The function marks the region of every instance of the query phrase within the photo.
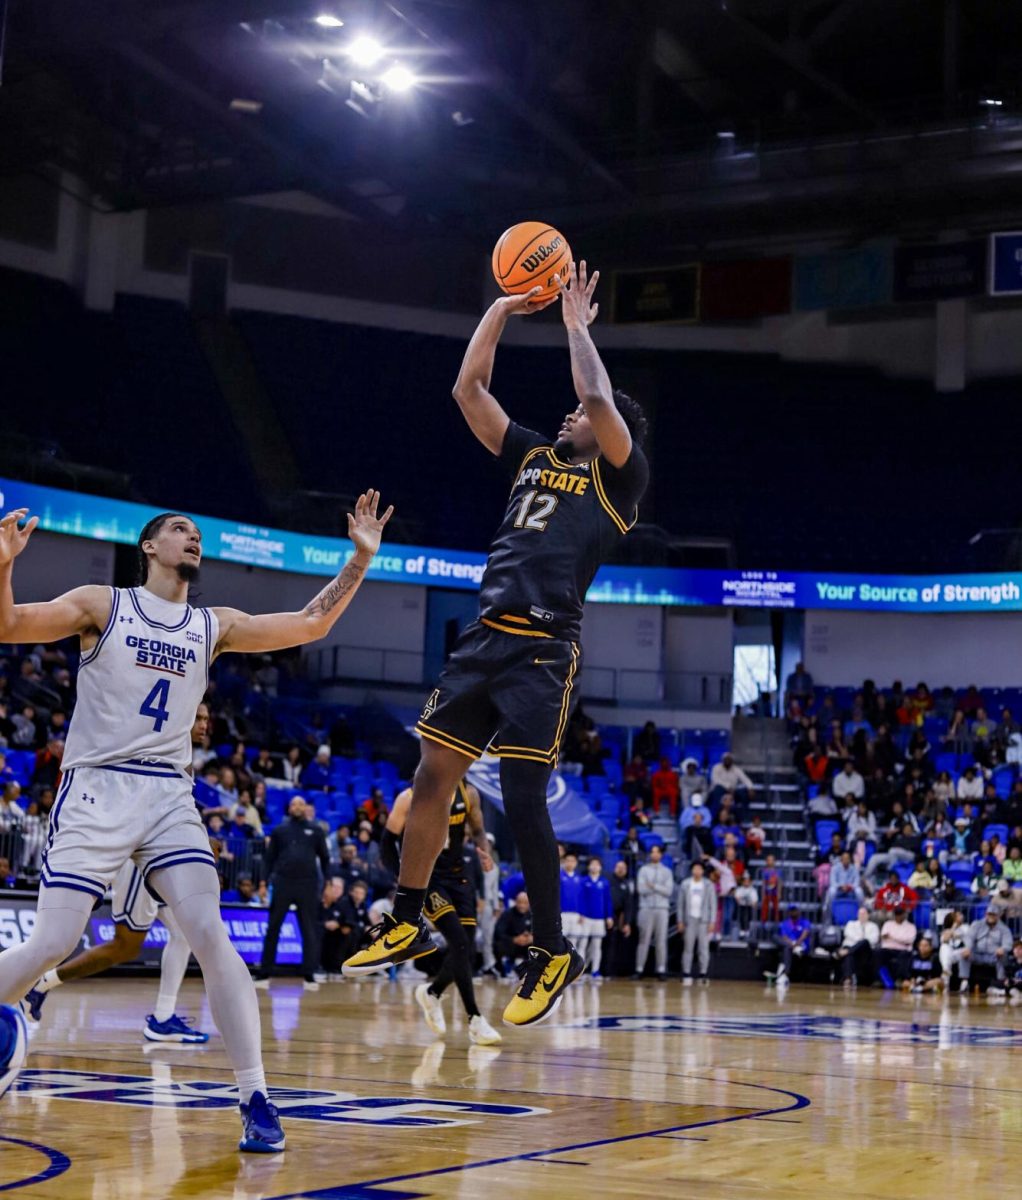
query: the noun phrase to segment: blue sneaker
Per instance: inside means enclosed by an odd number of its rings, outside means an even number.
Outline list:
[[[32,1023],[39,1023],[41,1019],[41,1011],[48,994],[33,988],[26,995],[21,1005],[21,1010]]]
[[[885,967],[881,967],[878,972],[878,974],[885,989],[892,990],[895,986],[894,982],[887,968]]]
[[[254,1092],[248,1105],[240,1103],[240,1111],[243,1123],[243,1135],[238,1147],[242,1152],[262,1153],[275,1153],[285,1150],[285,1138],[278,1117],[278,1111],[274,1105],[270,1104],[262,1092]]]
[[[192,1029],[188,1022],[175,1014],[165,1021],[159,1022],[151,1013],[146,1019],[143,1034],[147,1040],[159,1042],[169,1042],[191,1044],[203,1044],[209,1041],[209,1034]]]
[[[28,1035],[27,1024],[21,1010],[15,1007],[0,1005],[0,1045],[4,1046],[0,1063],[0,1098],[10,1089],[25,1061],[28,1047]]]

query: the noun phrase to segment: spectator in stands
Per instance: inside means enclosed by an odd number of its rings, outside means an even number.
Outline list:
[[[710,881],[705,878],[702,863],[693,862],[690,877],[679,885],[677,897],[677,932],[684,935],[682,958],[683,986],[688,987],[692,984],[692,967],[694,953],[698,950],[698,966],[700,982],[708,982],[709,950],[709,938],[717,923],[717,894]]]
[[[649,720],[635,737],[633,744],[633,754],[648,762],[659,758],[661,750],[659,733],[655,721]]]
[[[527,895],[524,891],[519,891],[515,897],[512,905],[505,909],[498,920],[494,937],[494,947],[503,977],[509,975],[515,964],[525,959],[533,940],[532,923],[532,916]]]
[[[892,839],[884,852],[875,854],[871,857],[866,867],[864,878],[867,885],[872,885],[877,874],[884,869],[889,870],[895,863],[914,863],[921,849],[922,839],[917,828],[907,819],[903,821],[901,832]]]
[[[777,972],[777,982],[792,977],[794,961],[803,958],[811,948],[811,924],[808,919],[801,915],[798,906],[793,904],[788,907],[786,919],[781,923],[777,936],[777,941],[781,954],[781,963]]]
[[[871,704],[867,703],[866,715],[871,724],[876,731],[878,740],[883,730],[885,733],[890,740],[890,728],[898,722],[895,710],[884,693],[877,692]]]
[[[0,889],[12,889],[16,887],[18,882],[10,861],[6,856],[0,856]]]
[[[927,897],[939,886],[939,876],[931,873],[929,861],[922,856],[917,859],[912,873],[907,880],[908,886],[918,893],[926,893]],[[939,866],[935,863],[939,873]]]
[[[637,952],[635,974],[638,979],[644,971],[651,941],[654,946],[657,979],[666,979],[668,919],[669,912],[674,893],[674,881],[671,872],[662,862],[662,849],[655,844],[650,847],[647,863],[640,868],[637,879],[639,942]]]
[[[46,846],[49,820],[47,812],[42,811],[39,800],[31,800],[27,806],[24,819],[21,825],[21,851],[19,869],[19,874],[36,878],[41,872],[44,853]]]
[[[343,757],[356,757],[357,748],[355,736],[344,713],[338,712],[331,724],[327,740],[330,744],[333,755]]]
[[[368,884],[362,879],[355,879],[350,886],[346,888],[338,903],[340,932],[344,940],[340,954],[341,963],[357,951],[370,924],[369,912],[367,904]]]
[[[832,762],[822,746],[817,743],[812,745],[809,751],[801,760],[798,765],[800,770],[805,776],[809,783],[818,785],[822,787],[826,782],[830,774]],[[811,730],[814,736],[817,731]]]
[[[972,846],[972,837],[969,818],[965,815],[961,815],[954,820],[953,833],[948,853],[950,859],[956,861],[971,859],[973,851]]]
[[[995,893],[990,899],[989,907],[999,914],[1003,920],[1014,920],[1022,910],[1022,894],[1013,887],[1010,882],[1002,878]]]
[[[861,705],[857,704],[853,706],[848,720],[844,723],[843,732],[846,739],[854,739],[857,734],[872,735],[874,731],[866,717]]]
[[[299,784],[303,771],[301,751],[296,744],[289,748],[285,757],[280,765],[280,773],[278,777],[283,779],[288,783],[295,786]]]
[[[257,897],[257,890],[256,885],[252,878],[248,876],[242,876],[238,878],[237,887],[239,898],[239,902],[250,907],[261,907],[260,903]]]
[[[874,768],[882,771],[885,777],[889,777],[894,774],[897,766],[901,761],[901,754],[896,744],[891,736],[890,727],[887,723],[881,723],[877,729],[877,734],[872,747],[872,760]]]
[[[7,748],[12,744],[16,728],[11,718],[9,705],[3,697],[0,697],[0,747]]]
[[[601,737],[598,731],[594,731],[582,746],[579,755],[583,777],[602,776],[606,775],[605,762],[610,753],[603,746]]]
[[[989,717],[984,707],[980,706],[977,710],[974,718],[970,723],[969,729],[973,740],[973,752],[977,761],[986,766],[991,765],[991,754],[997,729],[997,722]]]
[[[738,840],[742,838],[742,830],[730,806],[722,803],[721,810],[717,822],[711,830],[714,845],[718,852],[724,849],[728,835]]]
[[[945,915],[941,929],[939,950],[938,950],[945,990],[950,989],[952,971],[960,962],[967,944],[966,939],[967,929],[963,911],[955,910]]]
[[[702,799],[707,795],[709,788],[708,780],[699,769],[697,761],[689,756],[682,764],[682,773],[680,779],[680,789],[683,808],[688,808],[692,803],[693,796],[698,794]]]
[[[864,898],[859,867],[853,862],[851,853],[846,849],[841,854],[838,862],[831,866],[828,888],[825,901],[825,910],[829,912],[834,900],[838,898],[855,899],[861,904]]]
[[[628,864],[620,858],[614,865],[611,881],[611,894],[613,925],[609,936],[607,949],[608,973],[614,975],[629,973],[634,961],[633,955],[629,955],[630,942],[636,922],[637,905],[636,886],[628,871]]]
[[[836,816],[838,812],[837,805],[830,791],[828,783],[822,783],[819,788],[817,794],[808,801],[807,811],[811,818],[823,817],[827,818]]]
[[[744,864],[737,860],[733,847],[728,846],[725,850],[722,858],[711,857],[708,861],[711,871],[711,877],[719,899],[721,933],[725,937],[730,937],[735,914],[735,906],[734,893],[737,888],[739,879],[744,870]]]
[[[342,929],[342,922],[344,915],[341,908],[343,885],[339,878],[330,878],[325,883],[317,916],[321,936],[319,962],[329,982],[341,980],[341,966],[343,962],[343,954],[349,939]]]
[[[360,881],[365,883],[368,889],[368,865],[358,857],[356,844],[347,841],[341,848],[341,858],[337,870],[337,874],[344,884],[346,894],[350,894],[353,885]]]
[[[10,781],[6,784],[0,797],[0,832],[5,833],[18,829],[24,820],[25,812],[19,803],[21,788],[17,782]]]
[[[768,853],[760,873],[760,880],[762,891],[762,897],[760,913],[761,923],[778,922],[783,889],[783,881],[781,873],[777,866],[774,854]]]
[[[752,814],[750,827],[745,831],[745,845],[749,857],[757,857],[762,854],[766,838],[766,832],[762,825],[762,817],[758,814]]]
[[[813,677],[805,668],[803,663],[799,661],[792,672],[787,676],[785,694],[786,703],[792,700],[797,700],[803,708],[808,708],[814,696],[814,684]]]
[[[843,931],[842,942],[836,953],[842,969],[843,988],[850,989],[860,981],[872,977],[874,954],[879,942],[879,931],[876,925],[870,921],[868,911],[864,906],[860,906],[856,917],[846,922]]]
[[[691,822],[687,827],[687,833],[682,833],[682,845],[683,851],[687,857],[694,861],[711,856],[715,849],[712,832],[705,824],[705,808],[695,806]]]
[[[958,701],[957,707],[963,711],[967,717],[973,717],[983,704],[983,699],[976,686],[971,683]]]
[[[907,885],[902,883],[897,873],[893,870],[889,875],[887,883],[877,891],[873,901],[874,912],[878,919],[900,908],[908,912],[914,911],[918,903],[918,894]]]
[[[928,687],[924,682],[919,682],[909,702],[913,716],[913,724],[920,727],[934,707],[934,700]]]
[[[636,826],[630,826],[627,832],[625,839],[620,848],[621,852],[630,859],[633,864],[637,863],[643,852],[641,843],[638,834],[638,830]]]
[[[10,740],[12,746],[21,749],[36,749],[41,743],[41,726],[34,706],[30,704],[24,704],[19,711],[15,711],[11,717],[14,727],[14,732]]]
[[[944,744],[950,746],[958,753],[968,750],[971,746],[971,735],[969,729],[969,719],[961,708],[954,711],[942,740]]]
[[[860,800],[855,809],[850,812],[846,822],[846,839],[849,847],[853,847],[860,841],[876,842],[877,838],[876,819],[863,800]]]
[[[1002,867],[1002,878],[1013,885],[1022,885],[1022,848],[1016,843],[1011,845],[1006,859]]]
[[[1013,761],[1007,757],[1008,748],[1022,746],[1022,726],[1014,717],[1010,709],[1003,708],[999,724],[995,734],[995,741],[1001,751],[1002,757],[1007,761]]]
[[[278,761],[268,748],[264,746],[259,749],[258,753],[251,765],[251,771],[254,776],[261,779],[272,778],[278,778],[279,765]]]
[[[893,916],[887,919],[881,927],[880,936],[880,947],[877,956],[880,976],[886,987],[894,987],[898,983],[908,977],[913,949],[917,935],[916,927],[909,917],[905,907],[897,906],[893,912]]]
[[[986,897],[992,895],[999,885],[999,878],[995,862],[991,857],[979,859],[978,868],[971,882],[970,889],[973,894],[979,897]]]
[[[711,789],[708,798],[710,805],[716,805],[727,792],[734,797],[739,810],[754,799],[754,788],[752,782],[744,771],[736,765],[731,752],[726,752],[720,761],[711,770],[710,781]]]
[[[631,760],[624,768],[622,775],[622,792],[636,805],[640,808],[644,808],[650,797],[649,773],[646,763],[640,754],[636,753]]]
[[[996,981],[988,990],[988,995],[996,996],[1005,994],[1006,967],[1012,951],[1014,938],[996,910],[988,908],[984,916],[970,924],[965,935],[965,946],[958,964],[961,983],[960,990],[966,993],[975,966],[992,968]]]
[[[748,935],[759,904],[759,894],[752,881],[750,873],[746,870],[741,875],[738,886],[733,893],[739,928],[739,935],[744,938]]]
[[[940,771],[933,784],[932,793],[935,800],[945,810],[955,797],[954,793],[955,789],[954,781],[948,771]]]
[[[330,831],[329,824],[325,819],[318,817],[316,806],[314,802],[307,800],[305,806],[305,819],[311,826],[321,831],[325,838],[329,837]],[[365,858],[362,845],[358,845],[358,854]],[[356,843],[360,842],[356,834]]]
[[[919,939],[917,946],[911,955],[906,977],[901,980],[902,989],[914,993],[937,992],[944,990],[939,959],[935,953],[933,943],[929,935],[925,933]]]
[[[658,770],[650,776],[650,786],[653,811],[659,816],[661,805],[665,803],[673,819],[678,816],[680,788],[678,774],[671,766],[669,759],[661,757]]]
[[[249,790],[244,790],[239,793],[238,801],[228,809],[228,816],[232,823],[236,824],[237,816],[240,814],[246,824],[252,828],[254,836],[263,837],[263,825],[258,811],[252,801]]]
[[[301,774],[301,785],[304,790],[329,791],[330,762],[331,754],[330,746],[325,743],[318,747],[315,758],[307,764]]]

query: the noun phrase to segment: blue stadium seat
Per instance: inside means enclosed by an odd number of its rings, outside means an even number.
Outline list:
[[[644,831],[638,835],[640,844],[646,852],[654,845],[662,847],[665,845],[663,837],[659,834],[648,831]]]
[[[931,902],[927,900],[921,900],[918,904],[913,914],[913,920],[920,934],[930,931],[932,923],[932,915],[933,907]]]
[[[845,897],[836,897],[832,903],[831,918],[833,924],[843,927],[848,921],[856,919],[859,906],[857,899]]]
[[[586,781],[586,788],[589,795],[599,797],[610,793],[611,789],[610,782],[606,776],[589,776]]]
[[[396,785],[398,781],[398,768],[392,763],[385,760],[380,760],[373,765],[378,779],[387,779],[392,785]]]
[[[625,840],[626,836],[626,831],[622,830],[616,830],[611,832],[610,837],[610,845],[613,850],[617,850]]]
[[[615,759],[607,759],[604,763],[605,777],[610,783],[619,788],[623,781],[623,772],[622,767],[619,761]]]
[[[1008,798],[1014,785],[1015,779],[1015,769],[1013,764],[1000,767],[993,771],[991,779],[995,787],[997,796],[1002,799]]]
[[[914,864],[909,862],[900,862],[894,864],[892,868],[897,874],[902,883],[906,883],[914,870]]]
[[[945,771],[952,774],[956,772],[957,768],[957,755],[953,752],[942,751],[937,753],[934,757],[934,764],[935,768],[938,773]]]
[[[834,833],[838,833],[842,831],[841,821],[828,818],[816,820],[815,833],[817,845],[823,850],[829,847]]]
[[[958,860],[948,864],[946,871],[948,877],[955,886],[961,889],[968,889],[973,876],[973,868],[970,862],[963,860]]]
[[[1009,839],[1010,834],[1009,829],[1007,824],[997,823],[991,823],[985,826],[982,837],[986,840],[997,834],[1001,843],[1006,845]]]

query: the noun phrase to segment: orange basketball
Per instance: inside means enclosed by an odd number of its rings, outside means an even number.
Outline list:
[[[548,298],[558,291],[554,276],[560,271],[563,283],[566,270],[572,260],[572,253],[565,237],[555,229],[539,221],[525,221],[517,224],[505,231],[497,241],[492,254],[492,267],[498,285],[508,294],[523,294],[538,284],[543,290],[535,297],[536,301]]]

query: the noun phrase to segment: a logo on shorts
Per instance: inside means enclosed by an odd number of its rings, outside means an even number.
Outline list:
[[[95,797],[83,792],[81,797],[82,801],[91,804],[95,804]]]
[[[434,712],[439,702],[439,689],[434,689],[427,701],[421,715],[421,720],[428,720]]]

